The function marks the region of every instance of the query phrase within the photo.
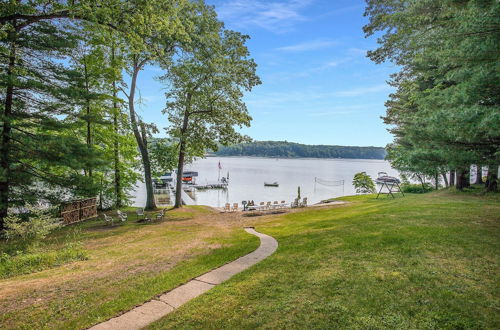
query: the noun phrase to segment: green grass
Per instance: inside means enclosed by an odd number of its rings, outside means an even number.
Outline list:
[[[70,262],[87,259],[85,252],[79,244],[68,244],[61,249],[53,250],[48,250],[41,249],[34,251],[21,252],[12,256],[5,253],[0,255],[0,279],[19,275],[32,273],[59,266]]]
[[[500,198],[498,194],[482,196],[456,192],[441,191],[422,195],[408,195],[404,198],[382,198],[377,200],[372,196],[360,196],[344,198],[352,203],[347,206],[315,210],[310,209],[277,217],[253,220],[257,230],[273,236],[279,241],[279,248],[275,254],[196,299],[152,325],[152,329],[176,328],[217,329],[285,328],[420,329],[500,329],[499,310],[500,306],[499,245]]]
[[[0,325],[9,328],[67,329],[85,328],[115,316],[136,306],[195,277],[252,251],[257,248],[259,241],[256,237],[246,234],[241,226],[221,224],[214,220],[206,221],[200,218],[212,215],[208,210],[200,207],[168,212],[164,221],[148,223],[136,223],[133,214],[127,223],[108,227],[100,218],[64,228],[53,233],[45,242],[45,250],[57,250],[70,237],[76,235],[84,247],[88,260],[75,262],[31,274],[11,277],[0,281]],[[4,251],[9,248],[4,241]]]

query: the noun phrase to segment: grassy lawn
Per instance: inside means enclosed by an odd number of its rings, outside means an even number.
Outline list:
[[[164,221],[149,223],[136,223],[134,215],[130,214],[128,223],[108,226],[100,219],[66,227],[53,233],[46,242],[44,248],[52,251],[63,247],[67,240],[79,239],[87,259],[29,274],[0,279],[0,328],[30,328],[63,329],[84,328],[105,320],[144,302],[158,294],[171,289],[196,276],[254,250],[259,245],[259,240],[243,231],[240,220],[222,216],[202,207],[193,207],[177,211],[168,211]],[[0,241],[0,253],[17,247]]]
[[[251,219],[257,230],[276,237],[280,245],[276,253],[265,260],[194,300],[152,325],[153,329],[171,328],[226,329],[257,328],[292,328],[417,329],[469,329],[500,328],[499,311],[500,195],[481,196],[443,191],[422,195],[409,195],[405,198],[375,200],[373,196],[363,196],[344,198],[352,204],[333,208],[311,209],[279,216],[255,218]]]

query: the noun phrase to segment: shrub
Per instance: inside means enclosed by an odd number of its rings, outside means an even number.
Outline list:
[[[366,174],[366,172],[355,173],[352,183],[356,189],[357,194],[358,193],[374,193],[375,191],[375,185],[373,181],[370,176]]]
[[[424,185],[420,184],[415,184],[405,183],[401,185],[401,190],[405,193],[426,193],[432,191],[433,189],[432,185],[428,183],[424,183]]]
[[[18,214],[10,215],[5,218],[5,226],[4,235],[7,240],[19,238],[25,241],[32,241],[33,243],[37,243],[42,240],[52,231],[61,226],[60,221],[49,213],[43,210],[32,207],[28,207],[29,213],[22,215]]]

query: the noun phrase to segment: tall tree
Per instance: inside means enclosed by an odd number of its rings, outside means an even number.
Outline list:
[[[173,56],[175,51],[180,44],[189,40],[192,28],[190,20],[206,7],[203,2],[191,3],[185,0],[153,0],[148,2],[150,15],[141,18],[141,27],[144,27],[139,32],[140,38],[126,48],[128,63],[128,71],[130,78],[128,91],[121,87],[122,92],[126,95],[129,111],[130,123],[140,152],[144,174],[144,180],[146,188],[146,209],[156,209],[153,190],[151,163],[147,145],[148,139],[146,127],[138,116],[135,106],[137,87],[137,82],[139,74],[146,66],[157,62],[161,57],[163,61]]]
[[[183,168],[187,156],[202,156],[207,149],[217,150],[218,143],[225,145],[243,141],[244,137],[235,130],[235,126],[249,126],[251,118],[242,99],[244,91],[251,91],[254,86],[260,84],[260,80],[256,74],[256,63],[249,57],[249,53],[245,43],[249,37],[230,30],[222,30],[222,23],[212,20],[203,25],[198,25],[199,31],[195,35],[203,37],[193,39],[192,47],[173,63],[169,67],[168,73],[162,79],[168,81],[172,89],[166,94],[168,102],[165,111],[168,115],[170,126],[168,131],[178,142],[178,156],[175,207],[182,207],[181,195]]]
[[[465,176],[471,164],[489,163],[498,165],[500,161],[500,135],[497,128],[500,122],[497,112],[500,101],[500,91],[497,83],[498,43],[498,19],[500,11],[500,4],[496,1],[469,0],[465,1],[438,1],[424,0],[410,1],[388,0],[368,0],[365,14],[370,20],[364,28],[367,37],[379,32],[383,35],[378,38],[379,48],[367,54],[374,62],[392,61],[401,67],[401,71],[393,76],[392,83],[397,89],[388,102],[385,122],[394,126],[391,130],[396,136],[395,143],[403,147],[406,153],[425,151],[438,154],[447,170],[457,169],[460,178],[456,182],[458,188],[466,186]]]

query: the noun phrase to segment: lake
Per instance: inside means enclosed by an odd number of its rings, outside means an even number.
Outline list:
[[[227,190],[198,190],[193,193],[197,204],[221,207],[226,203],[240,203],[244,200],[253,200],[257,203],[263,201],[279,201],[284,200],[289,204],[297,195],[297,189],[300,185],[302,197],[307,197],[310,205],[329,198],[356,194],[351,182],[355,173],[365,171],[375,180],[377,173],[382,171],[394,176],[398,176],[398,172],[392,168],[388,162],[383,160],[343,159],[290,159],[247,157],[209,157],[204,159],[198,159],[193,163],[187,166],[185,170],[193,170],[199,173],[196,183],[216,182],[218,178],[218,164],[221,164],[220,176],[225,178],[229,172],[229,185]],[[139,182],[135,191],[133,202],[134,206],[144,206],[146,193],[144,184]],[[332,181],[344,180],[344,186],[331,186],[315,183],[315,178]],[[279,187],[265,187],[263,182],[275,182],[279,182]]]

